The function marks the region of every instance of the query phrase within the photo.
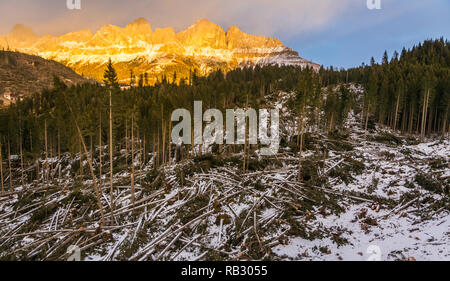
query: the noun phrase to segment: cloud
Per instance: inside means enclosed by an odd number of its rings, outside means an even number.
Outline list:
[[[239,25],[245,32],[270,36],[274,36],[281,33],[287,36],[296,35],[324,28],[330,25],[341,15],[355,5],[359,5],[366,0],[224,0],[82,0],[82,10],[78,11],[66,9],[66,0],[14,0],[2,5],[0,13],[0,33],[5,35],[14,24],[19,22],[32,26],[35,31],[40,34],[59,34],[85,28],[95,31],[103,24],[114,24],[123,26],[137,17],[144,17],[155,27],[164,27],[171,26],[178,30],[186,28],[199,18],[207,18],[219,24],[226,29],[229,25]]]

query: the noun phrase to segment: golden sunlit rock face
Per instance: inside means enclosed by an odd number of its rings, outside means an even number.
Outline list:
[[[299,57],[297,52],[285,46],[277,39],[246,34],[235,26],[230,27],[226,32],[219,26],[205,19],[199,20],[187,29],[177,33],[171,28],[164,28],[152,30],[151,24],[141,17],[123,28],[112,25],[103,26],[94,34],[89,30],[84,30],[73,32],[57,37],[49,35],[39,37],[28,27],[21,25],[16,25],[8,36],[0,36],[0,48],[16,50],[60,62],[72,68],[78,73],[101,81],[106,64],[110,58],[113,62],[118,73],[121,83],[129,83],[131,69],[136,76],[147,73],[151,84],[166,75],[170,79],[176,71],[177,78],[187,78],[191,72],[195,72],[199,75],[206,75],[212,71],[220,69],[225,72],[240,66],[251,65],[265,65],[270,64],[308,66],[318,69],[320,66]]]

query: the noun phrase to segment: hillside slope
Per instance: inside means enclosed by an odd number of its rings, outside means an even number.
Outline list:
[[[249,171],[242,172],[242,153],[215,155],[205,146],[203,155],[193,154],[188,159],[156,168],[154,164],[156,155],[142,149],[136,151],[135,204],[131,202],[130,173],[125,149],[114,155],[114,163],[122,163],[113,175],[115,211],[110,211],[108,174],[103,176],[102,201],[107,221],[114,216],[107,226],[100,227],[100,217],[91,178],[79,174],[80,154],[74,157],[67,153],[60,158],[51,158],[51,176],[60,175],[47,185],[43,175],[32,184],[20,185],[20,167],[13,170],[15,187],[0,195],[0,260],[64,260],[68,258],[67,248],[74,243],[80,248],[83,260],[178,260],[355,260],[362,261],[370,258],[369,246],[373,245],[381,249],[380,260],[448,260],[449,228],[448,166],[449,140],[431,140],[421,144],[377,127],[369,131],[366,139],[358,121],[361,117],[351,112],[346,119],[348,130],[343,134],[310,133],[306,136],[301,183],[296,180],[298,172],[298,157],[293,144],[284,143],[275,157],[262,157],[256,153],[249,156]],[[296,130],[296,117],[289,111],[284,111],[282,136],[287,140]],[[94,170],[99,173],[100,153],[107,159],[107,149],[100,150],[97,146]],[[287,94],[282,92],[277,95],[275,103],[286,109]],[[35,162],[26,169],[34,173],[36,166]],[[43,168],[46,159],[42,158],[37,161]],[[12,166],[21,167],[17,158]],[[89,170],[85,161],[84,170]]]
[[[44,59],[40,57],[16,52],[6,51],[0,51],[0,94],[3,99],[5,104],[9,104],[8,100],[4,96],[8,94],[17,95],[28,95],[40,91],[45,88],[50,88],[53,84],[53,77],[56,76],[60,78],[60,80],[69,85],[88,82],[89,80],[77,74],[71,69],[57,62]]]

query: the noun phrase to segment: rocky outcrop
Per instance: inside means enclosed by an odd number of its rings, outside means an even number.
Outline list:
[[[206,75],[212,71],[219,69],[226,71],[242,66],[275,64],[284,65],[295,65],[303,67],[309,66],[317,70],[320,66],[299,57],[298,53],[287,47],[278,39],[247,34],[235,26],[231,26],[226,32],[218,25],[205,19],[199,20],[185,30],[176,33],[172,28],[158,28],[153,31],[150,23],[143,18],[139,18],[123,28],[112,25],[103,26],[94,34],[89,30],[84,30],[73,32],[57,37],[49,35],[39,37],[28,27],[21,25],[16,25],[9,35],[0,37],[0,48],[8,48],[60,62],[73,69],[78,73],[101,81],[105,65],[110,58],[116,66],[121,82],[127,83],[131,69],[136,74],[148,73],[151,81],[163,75],[171,77],[173,72],[177,72],[177,77],[188,77],[191,72],[195,71],[201,75]]]

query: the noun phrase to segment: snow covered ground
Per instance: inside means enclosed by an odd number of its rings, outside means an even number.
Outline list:
[[[80,248],[82,260],[369,260],[450,260],[450,229],[449,170],[450,144],[449,139],[435,138],[419,144],[413,139],[396,135],[386,129],[378,128],[370,132],[365,139],[357,118],[351,113],[348,120],[348,132],[336,135],[312,133],[305,136],[305,150],[302,154],[301,182],[297,181],[299,160],[295,145],[286,142],[275,157],[262,157],[255,152],[248,158],[248,171],[242,172],[242,154],[231,153],[219,156],[209,154],[197,155],[177,163],[153,169],[151,153],[144,163],[139,150],[134,161],[136,168],[136,202],[132,205],[130,190],[130,172],[123,153],[115,156],[115,164],[124,167],[114,175],[114,212],[110,211],[109,176],[103,175],[101,203],[105,212],[106,224],[100,227],[100,216],[91,177],[77,175],[76,167],[80,159],[66,155],[61,159],[51,159],[51,182],[46,185],[43,176],[39,181],[22,187],[17,179],[15,189],[0,195],[0,260],[63,260],[68,258],[67,250],[71,244]],[[295,120],[285,120],[285,134],[297,132]],[[289,112],[283,111],[282,118],[289,118]],[[98,161],[94,161],[94,170],[98,173]],[[289,100],[282,97],[280,105]],[[26,171],[34,171],[35,167],[28,167]]]

